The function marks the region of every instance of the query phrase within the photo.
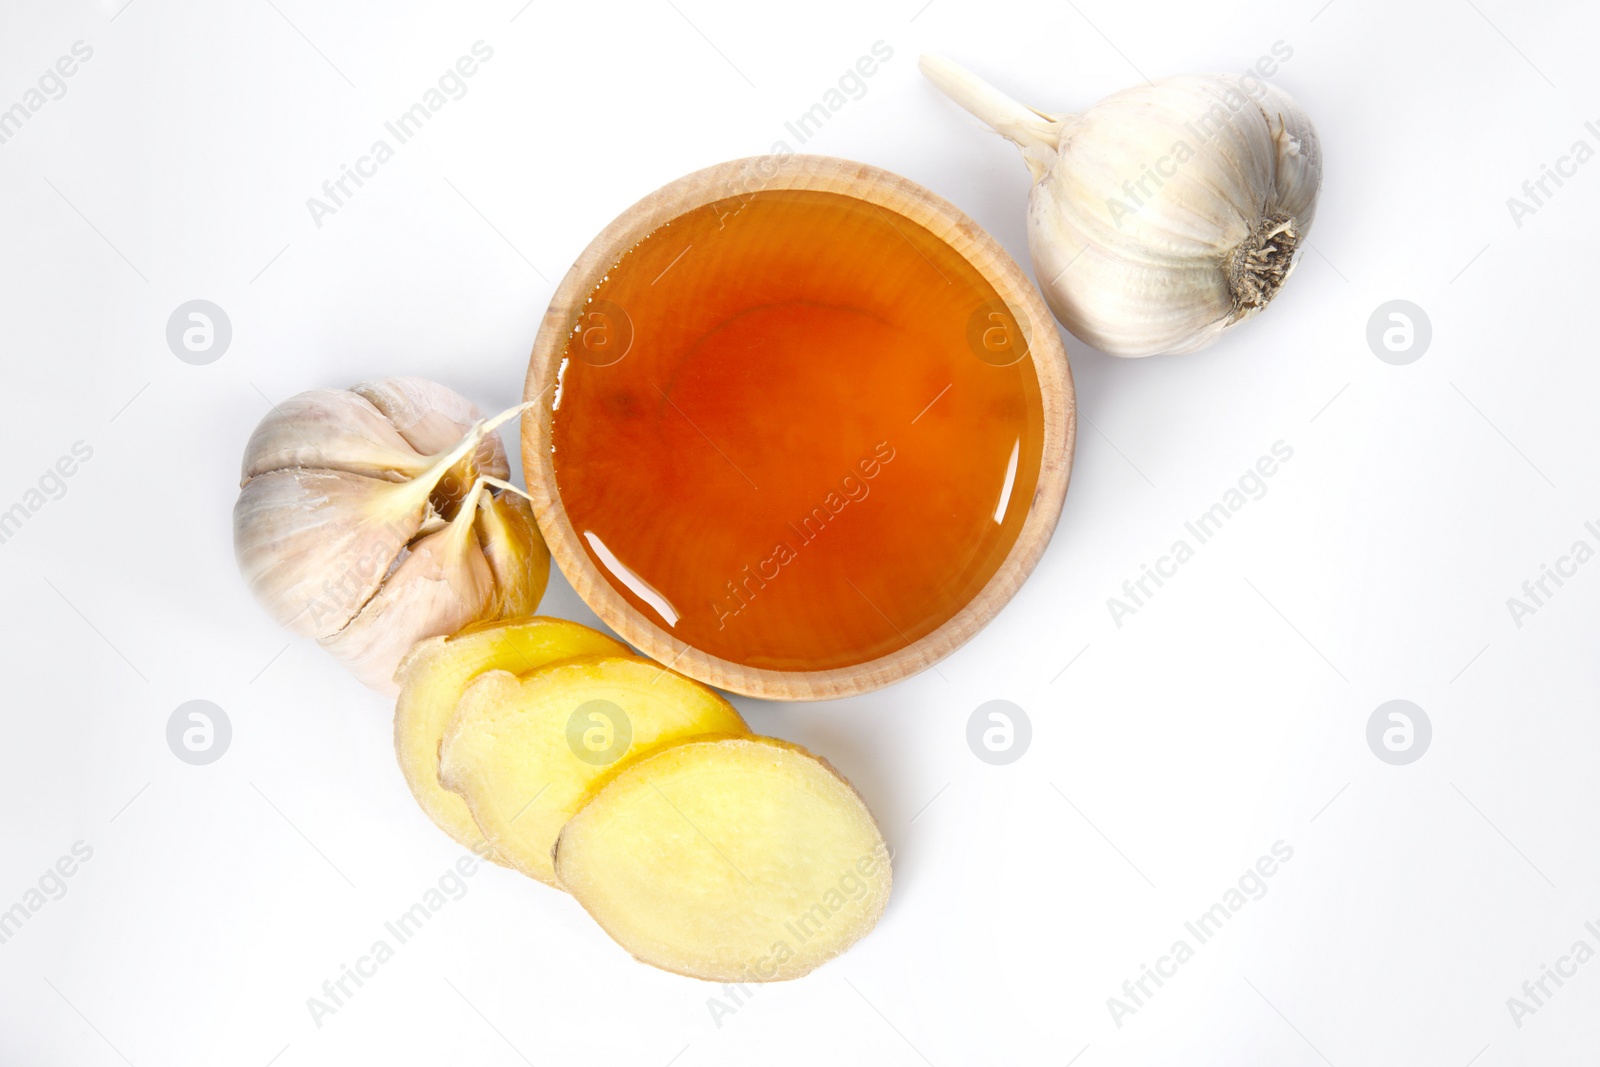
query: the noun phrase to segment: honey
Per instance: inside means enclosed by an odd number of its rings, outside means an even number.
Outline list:
[[[815,671],[854,666],[901,650],[948,622],[991,580],[1018,537],[1038,483],[1044,435],[1038,377],[1015,322],[992,285],[958,252],[912,220],[864,200],[818,191],[764,190],[707,205],[658,228],[623,256],[583,304],[566,347],[552,404],[553,462],[559,496],[588,556],[622,596],[654,623],[704,652],[738,664],[780,671]]]

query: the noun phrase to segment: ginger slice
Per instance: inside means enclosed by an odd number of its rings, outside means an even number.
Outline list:
[[[523,673],[563,660],[599,655],[628,656],[630,650],[619,641],[583,625],[561,619],[536,617],[478,624],[449,637],[436,637],[419,642],[401,663],[396,676],[401,688],[395,711],[395,746],[400,768],[409,788],[428,817],[455,840],[485,856],[489,847],[463,799],[443,787],[439,779],[439,744],[463,691],[474,678],[491,669]]]
[[[887,846],[859,794],[825,762],[796,746],[770,738],[737,737],[686,742],[631,763],[605,784],[562,830],[555,855],[559,881],[616,941],[642,962],[686,976],[721,982],[777,981],[800,977],[852,945],[876,925],[890,894],[891,872]]]
[[[557,886],[551,853],[561,829],[597,786],[629,760],[667,745],[705,735],[746,734],[748,729],[736,710],[720,694],[645,659],[607,656],[550,665],[519,678],[502,670],[486,673],[467,686],[444,733],[440,749],[440,782],[460,795],[497,855],[532,878]]]

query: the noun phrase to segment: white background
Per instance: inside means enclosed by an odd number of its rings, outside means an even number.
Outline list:
[[[0,10],[0,109],[82,39],[94,56],[0,151],[1,511],[81,440],[94,455],[0,550],[6,737],[0,786],[0,910],[16,902],[80,839],[94,854],[0,951],[0,1064],[30,1064],[936,1064],[1567,1065],[1593,1062],[1600,1033],[1600,960],[1586,965],[1518,1028],[1505,1002],[1600,922],[1596,618],[1600,562],[1588,564],[1518,628],[1505,602],[1600,520],[1592,328],[1600,161],[1589,163],[1519,228],[1505,202],[1600,120],[1593,6],[1456,0],[826,3],[762,6],[694,0],[623,5],[269,0],[7,1]],[[806,147],[905,173],[963,207],[1025,263],[1026,172],[1014,150],[938,96],[914,70],[920,51],[944,51],[1035,106],[1071,111],[1149,75],[1246,68],[1282,40],[1294,50],[1275,78],[1317,122],[1328,165],[1310,253],[1270,311],[1200,355],[1119,362],[1067,337],[1083,421],[1067,507],[1047,556],[1010,608],[939,670],[853,701],[787,707],[740,700],[753,726],[824,753],[862,789],[897,854],[894,899],[879,929],[840,960],[713,1019],[714,987],[633,964],[565,897],[506,871],[486,870],[320,1029],[305,1005],[461,854],[414,807],[391,756],[389,709],[313,645],[276,630],[235,575],[229,527],[242,443],[270,400],[386,374],[430,375],[493,411],[518,400],[529,346],[554,282],[602,225],[647,191],[702,165],[765,151],[879,39],[895,54]],[[467,88],[320,229],[305,205],[479,39],[495,51]],[[1294,459],[1142,609],[1116,626],[1105,603],[1280,440]],[[1280,839],[1295,854],[1228,926],[1119,1029],[1106,1004]],[[1381,763],[1364,738],[1373,709],[1396,697],[1419,703],[1434,724],[1431,750],[1409,767]],[[191,698],[224,707],[235,735],[219,763],[192,768],[167,749],[167,717]],[[1011,699],[1032,717],[1032,748],[1009,767],[980,763],[964,739],[974,707]],[[171,311],[197,297],[225,308],[235,337],[215,364],[180,363],[164,341]],[[1432,347],[1408,367],[1379,361],[1364,338],[1375,307],[1411,299],[1432,319]],[[594,621],[558,578],[545,610]]]

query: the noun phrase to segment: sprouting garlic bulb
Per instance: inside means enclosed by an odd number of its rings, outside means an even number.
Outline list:
[[[493,429],[524,410],[524,404],[486,422],[468,401],[442,386],[416,378],[396,378],[358,385],[349,390],[312,390],[275,406],[259,424],[246,448],[234,518],[235,550],[242,575],[273,619],[297,634],[315,638],[367,685],[394,693],[393,674],[400,660],[419,639],[457,632],[472,622],[533,614],[548,581],[549,557],[528,505],[504,479],[509,473],[504,449]]]
[[[1268,84],[1222,74],[1177,76],[1125,90],[1076,115],[1051,115],[1020,105],[946,59],[924,55],[920,65],[926,76],[955,101],[1019,146],[1034,178],[1029,207],[1029,241],[1038,283],[1055,315],[1078,338],[1115,356],[1192,352],[1217,340],[1224,331],[1263,310],[1299,261],[1314,214],[1323,169],[1320,148],[1312,123],[1288,95]]]

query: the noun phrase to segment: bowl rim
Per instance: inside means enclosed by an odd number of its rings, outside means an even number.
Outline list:
[[[590,242],[559,283],[538,328],[525,381],[524,401],[540,401],[556,386],[563,355],[580,306],[622,255],[667,222],[719,200],[770,189],[823,191],[842,194],[892,211],[923,226],[973,265],[1002,297],[1026,339],[1038,381],[1043,423],[1038,479],[1025,521],[1009,551],[984,586],[943,624],[903,648],[860,664],[813,671],[784,671],[750,666],[711,655],[673,635],[629,603],[590,559],[570,521],[557,489],[552,449],[553,405],[537,402],[523,418],[521,443],[525,478],[538,524],[555,562],[582,600],[609,626],[644,655],[705,684],[747,696],[777,700],[824,700],[871,692],[930,668],[976,635],[1011,600],[1041,558],[1059,518],[1069,480],[1076,435],[1075,389],[1065,347],[1046,303],[1020,266],[987,231],[949,202],[908,179],[874,166],[830,156],[788,154],[747,157],[711,166],[671,181],[623,211]]]

